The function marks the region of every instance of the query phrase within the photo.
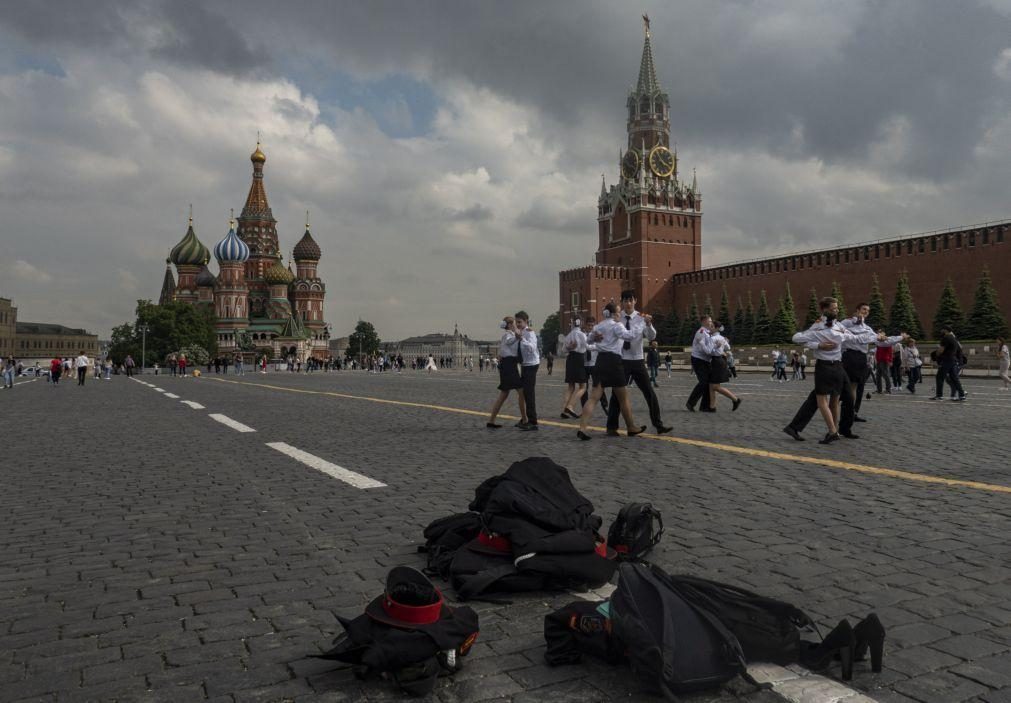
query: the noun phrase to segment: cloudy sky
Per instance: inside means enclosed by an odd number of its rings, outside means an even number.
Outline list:
[[[193,203],[196,233],[209,248],[226,234],[229,208],[241,209],[250,182],[250,156],[259,129],[267,156],[266,187],[285,249],[295,245],[309,209],[328,291],[327,318],[345,335],[360,316],[374,322],[384,340],[453,327],[482,339],[495,336],[500,315],[525,307],[537,322],[557,306],[557,270],[591,263],[595,244],[595,209],[602,171],[613,183],[624,134],[624,100],[637,74],[642,44],[641,11],[650,12],[658,77],[672,98],[672,138],[677,140],[683,173],[695,166],[704,193],[704,264],[708,264],[1011,217],[1011,0],[820,0],[512,1],[214,1],[0,0],[0,296],[15,298],[20,318],[84,326],[102,335],[131,316],[136,298],[158,298],[166,253],[185,232],[188,203]]]

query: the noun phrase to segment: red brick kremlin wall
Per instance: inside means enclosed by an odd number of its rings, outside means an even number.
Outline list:
[[[714,312],[718,313],[723,287],[727,288],[731,314],[735,314],[738,296],[746,306],[749,290],[756,310],[764,288],[772,314],[789,281],[799,325],[805,317],[811,288],[815,289],[818,296],[830,295],[834,281],[838,283],[848,310],[870,298],[873,274],[877,274],[886,307],[891,308],[898,277],[905,270],[908,274],[913,299],[921,322],[929,335],[935,310],[947,277],[951,276],[965,315],[971,311],[976,286],[983,267],[987,266],[998,294],[1002,312],[1011,318],[1011,220],[995,224],[907,237],[868,244],[760,260],[673,275],[673,305],[681,318],[696,296],[701,311],[709,294]]]

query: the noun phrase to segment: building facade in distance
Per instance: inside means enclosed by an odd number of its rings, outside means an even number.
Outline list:
[[[322,252],[310,232],[308,214],[304,233],[291,252],[296,270],[291,269],[291,260],[285,267],[276,224],[265,192],[263,170],[266,158],[258,143],[250,159],[253,166],[252,181],[245,204],[237,220],[230,220],[228,233],[212,249],[220,271],[215,275],[207,268],[211,253],[195,235],[192,216],[183,239],[170,251],[159,303],[174,300],[213,308],[219,351],[223,356],[242,350],[277,358],[295,357],[302,360],[310,356],[325,358],[329,353],[329,327],[324,318],[325,285],[318,275],[318,265]],[[170,268],[173,264],[176,269],[177,279]]]
[[[5,298],[0,298],[0,359],[14,354],[16,341],[16,326],[17,308],[13,306],[11,299]]]
[[[750,298],[756,308],[763,290],[772,309],[789,286],[801,324],[812,289],[818,297],[829,295],[836,283],[849,305],[870,299],[875,274],[887,307],[894,298],[898,278],[905,273],[920,320],[928,329],[947,278],[951,277],[963,310],[970,311],[980,272],[987,266],[1000,300],[1011,304],[1011,220],[983,224],[709,267],[702,267],[702,196],[694,174],[690,183],[681,179],[676,150],[670,150],[670,99],[657,80],[648,22],[637,81],[627,98],[626,148],[619,156],[617,183],[609,188],[602,182],[597,215],[597,248],[594,265],[559,272],[559,312],[563,331],[576,315],[591,313],[599,319],[602,307],[624,289],[635,289],[641,310],[654,313],[676,312],[683,319],[695,303],[701,311],[708,301],[716,311],[726,290],[732,316]]]

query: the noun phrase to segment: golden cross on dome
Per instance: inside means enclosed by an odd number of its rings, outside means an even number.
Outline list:
[[[189,204],[189,224],[192,225],[193,219],[193,208],[192,204]]]
[[[648,37],[650,36],[650,19],[647,13],[642,15],[644,26],[645,35]]]
[[[306,214],[306,230],[308,230],[310,225],[309,212],[307,209]]]
[[[229,225],[230,229],[235,226],[234,225],[234,208],[230,208],[230,214]]]

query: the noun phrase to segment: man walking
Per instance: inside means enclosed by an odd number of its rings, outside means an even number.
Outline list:
[[[645,364],[643,346],[643,338],[651,342],[657,338],[651,315],[642,315],[635,310],[636,298],[634,291],[626,290],[621,293],[621,312],[618,317],[618,322],[633,333],[631,340],[623,342],[621,354],[623,370],[628,381],[634,381],[641,392],[649,409],[651,422],[657,433],[668,433],[672,428],[663,424],[658,398],[652,388]],[[608,411],[607,430],[608,435],[617,435],[621,408],[613,389]]]
[[[79,355],[75,360],[75,364],[78,380],[78,386],[84,386],[87,375],[89,363],[89,359],[82,349]]]
[[[12,356],[8,356],[2,363],[3,387],[5,389],[14,387],[14,377],[16,365],[14,358]]]
[[[947,381],[951,387],[953,392],[957,392],[957,401],[966,401],[966,395],[958,376],[958,367],[962,354],[962,348],[948,325],[941,329],[942,333],[938,349],[931,355],[935,357],[937,367],[935,395],[931,400],[943,400],[944,381]]]
[[[709,381],[711,373],[711,359],[715,354],[711,340],[712,328],[712,321],[709,315],[700,318],[700,326],[693,338],[691,356],[691,362],[692,370],[697,379],[697,383],[691,393],[686,405],[687,411],[694,412],[696,403],[701,400],[700,410],[704,412],[711,411],[709,399]]]
[[[126,369],[126,373],[127,377],[132,377],[135,363],[131,356],[127,355],[124,365]]]
[[[660,360],[658,349],[657,340],[650,341],[649,349],[646,353],[646,362],[649,373],[650,382],[654,388],[658,387],[656,380],[659,368]]]

